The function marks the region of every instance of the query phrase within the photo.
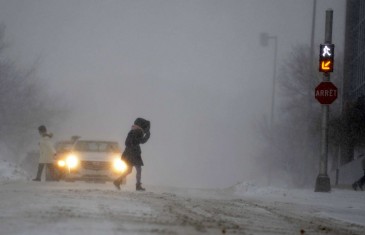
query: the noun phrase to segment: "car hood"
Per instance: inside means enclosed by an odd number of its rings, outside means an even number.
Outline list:
[[[120,158],[120,153],[114,153],[96,152],[75,152],[75,154],[81,162],[82,161],[111,161],[115,159],[116,158]]]

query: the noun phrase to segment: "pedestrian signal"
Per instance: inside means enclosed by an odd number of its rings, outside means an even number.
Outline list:
[[[319,71],[327,73],[328,72],[333,72],[334,56],[334,44],[321,44],[320,47],[319,66]]]

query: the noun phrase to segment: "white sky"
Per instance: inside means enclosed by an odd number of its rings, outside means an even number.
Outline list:
[[[35,61],[39,61],[39,76],[48,82],[50,92],[70,103],[73,110],[69,119],[59,123],[58,129],[52,128],[57,140],[76,134],[91,138],[105,138],[118,140],[123,146],[125,137],[134,119],[140,116],[151,120],[151,140],[142,147],[145,164],[142,181],[146,183],[201,187],[226,186],[242,180],[253,173],[250,156],[257,144],[252,134],[253,121],[269,115],[271,100],[273,63],[273,45],[271,41],[268,47],[260,47],[259,35],[262,31],[279,37],[278,66],[285,55],[290,52],[291,47],[299,43],[309,43],[312,11],[312,0],[236,0],[220,1],[216,0],[154,1],[81,0],[77,1],[35,0],[0,0],[0,21],[6,25],[7,40],[12,43],[9,53],[20,65],[31,66]],[[336,50],[343,50],[345,0],[317,0],[316,46],[324,40],[324,15],[326,9],[333,8],[334,14],[333,41],[336,45]]]

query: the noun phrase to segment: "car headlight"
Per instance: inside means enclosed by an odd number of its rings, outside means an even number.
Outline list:
[[[119,158],[116,158],[113,163],[114,169],[119,172],[124,172],[127,168],[127,167],[126,163]]]
[[[57,163],[58,166],[62,168],[65,167],[66,163],[64,160],[58,160]]]
[[[69,168],[73,168],[77,167],[78,163],[78,160],[76,156],[74,155],[69,155],[66,159],[66,164]]]

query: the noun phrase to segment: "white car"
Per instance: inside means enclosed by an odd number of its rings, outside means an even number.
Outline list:
[[[90,140],[76,140],[73,144],[67,151],[57,151],[57,158],[55,164],[60,176],[59,178],[68,181],[74,181],[78,180],[87,181],[99,181],[103,182],[107,181],[111,181],[115,179],[119,176],[127,169],[127,165],[121,160],[121,152],[117,142],[110,141]]]

